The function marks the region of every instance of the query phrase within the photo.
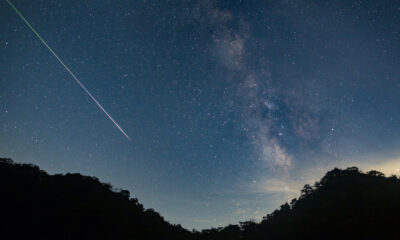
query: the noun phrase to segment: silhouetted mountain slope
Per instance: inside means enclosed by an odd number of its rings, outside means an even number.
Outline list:
[[[224,228],[203,231],[203,236],[209,236],[205,239],[330,239],[382,239],[386,237],[393,239],[400,239],[400,180],[397,176],[385,177],[381,172],[373,171],[366,173],[360,172],[355,166],[345,170],[335,169],[328,172],[320,181],[315,183],[313,187],[305,185],[301,192],[301,196],[297,199],[293,199],[290,204],[286,203],[272,213],[267,215],[259,224],[249,221],[240,223],[240,233],[234,238],[223,238],[228,232],[237,232],[237,229],[230,231]]]
[[[381,239],[388,236],[400,240],[400,181],[397,176],[386,177],[381,173],[373,171],[364,174],[354,167],[345,170],[335,169],[329,172],[313,186],[305,185],[298,199],[293,199],[291,203],[282,205],[279,209],[268,215],[259,223],[249,221],[221,228],[190,232],[177,225],[172,225],[167,222],[154,210],[147,210],[134,198],[130,198],[128,191],[115,192],[110,184],[101,183],[98,179],[77,174],[49,175],[35,166],[27,164],[17,164],[8,159],[0,159],[0,184],[1,208],[0,239],[202,239],[206,240],[219,239],[365,239]]]
[[[362,173],[354,166],[345,170],[335,169],[327,173],[320,181],[315,183],[313,187],[307,185],[302,189],[300,198],[292,200],[291,204],[285,204],[264,219],[259,226],[253,239],[257,239],[261,236],[267,236],[272,239],[283,239],[296,238],[300,236],[316,239],[380,239],[387,234],[400,239],[400,235],[397,228],[400,224],[400,180],[395,176],[387,178],[381,173],[376,171],[371,171],[366,174]]]
[[[1,240],[5,235],[10,239],[163,239],[167,236],[171,239],[187,239],[191,236],[190,232],[180,227],[169,224],[156,212],[151,209],[145,210],[142,205],[138,203],[137,199],[129,198],[129,191],[114,192],[110,184],[101,183],[98,179],[77,174],[56,175],[50,176],[36,166],[25,164],[17,164],[8,159],[0,159],[1,223]]]

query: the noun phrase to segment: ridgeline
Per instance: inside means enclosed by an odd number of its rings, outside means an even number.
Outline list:
[[[305,184],[300,196],[264,217],[260,224],[252,221],[241,222],[237,225],[230,225],[223,228],[215,228],[199,231],[189,231],[178,225],[173,225],[164,220],[162,216],[152,209],[145,209],[136,198],[132,198],[127,190],[115,190],[109,183],[102,183],[96,178],[73,173],[50,175],[33,165],[14,163],[11,159],[0,158],[0,202],[1,206],[0,239],[7,239],[161,239],[186,239],[191,240],[244,239],[249,240],[274,239],[382,239],[387,236],[400,240],[400,179],[396,176],[385,177],[382,173],[375,171],[364,173],[355,167],[331,170],[319,181],[312,186]]]

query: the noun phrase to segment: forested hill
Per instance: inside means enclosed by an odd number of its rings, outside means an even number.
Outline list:
[[[6,234],[8,238],[0,237],[0,239],[187,239],[191,237],[191,233],[179,226],[172,225],[165,221],[158,213],[151,209],[145,210],[136,198],[130,198],[129,192],[125,190],[115,192],[109,183],[101,183],[97,178],[85,176],[80,174],[50,175],[35,166],[26,164],[17,164],[8,159],[0,159],[0,182],[1,208],[0,212],[1,220],[1,234]]]
[[[343,170],[337,169],[330,171],[319,181],[312,186],[306,185],[301,191],[300,197],[282,205],[279,209],[268,215],[259,223],[249,221],[225,227],[191,232],[178,225],[169,224],[158,213],[151,209],[144,209],[137,199],[130,198],[128,190],[115,191],[110,184],[102,183],[94,177],[83,176],[79,174],[49,175],[35,166],[27,164],[17,164],[8,159],[0,159],[0,194],[1,208],[0,239],[202,239],[207,240],[218,239],[382,239],[389,236],[393,239],[400,239],[400,179],[395,176],[385,177],[381,172],[373,171],[364,174],[354,167]]]

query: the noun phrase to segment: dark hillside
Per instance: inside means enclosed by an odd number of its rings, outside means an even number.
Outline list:
[[[129,191],[115,191],[110,184],[101,183],[98,179],[78,174],[50,175],[33,165],[13,163],[10,159],[0,159],[1,233],[2,239],[202,239],[206,240],[217,239],[334,239],[382,239],[386,237],[393,239],[400,239],[400,180],[397,176],[385,177],[381,172],[373,171],[364,174],[354,167],[343,170],[337,169],[330,171],[318,182],[313,186],[305,185],[299,198],[285,204],[267,216],[259,223],[249,221],[225,227],[191,232],[178,225],[172,225],[165,221],[158,213],[151,209],[145,210],[136,198],[130,198]]]
[[[397,176],[385,177],[381,172],[373,171],[366,173],[360,172],[355,166],[344,170],[336,169],[330,171],[318,182],[313,186],[305,185],[301,192],[301,196],[297,199],[293,199],[290,204],[284,204],[277,210],[266,216],[259,224],[249,221],[240,224],[240,234],[236,239],[382,239],[387,236],[393,239],[400,239],[400,180]],[[209,239],[234,239],[222,237],[226,234],[227,228],[208,232]]]
[[[1,214],[1,234],[12,239],[165,239],[165,236],[170,236],[170,239],[187,239],[190,233],[179,226],[172,225],[165,221],[158,213],[151,209],[145,210],[138,200],[129,196],[129,192],[124,190],[117,192],[113,191],[110,184],[101,183],[98,179],[78,174],[54,175],[49,175],[36,166],[25,164],[17,164],[8,159],[0,159]]]

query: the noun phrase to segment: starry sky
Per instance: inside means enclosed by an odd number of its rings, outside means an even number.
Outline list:
[[[400,163],[400,2],[391,0],[351,1],[288,0],[276,1],[237,0],[231,1],[194,0],[170,1],[144,0],[132,1],[112,0],[63,1],[59,0],[45,1],[13,0],[15,5],[58,55],[129,136],[132,142],[124,136],[74,80],[5,1],[0,2],[0,155],[17,161],[36,164],[50,173],[78,172],[93,176],[118,188],[127,189],[147,208],[154,208],[172,223],[179,223],[187,229],[216,227],[251,219],[259,220],[286,201],[298,196],[303,185],[317,180],[333,167],[357,166],[364,170],[376,169],[388,174],[399,174]]]

